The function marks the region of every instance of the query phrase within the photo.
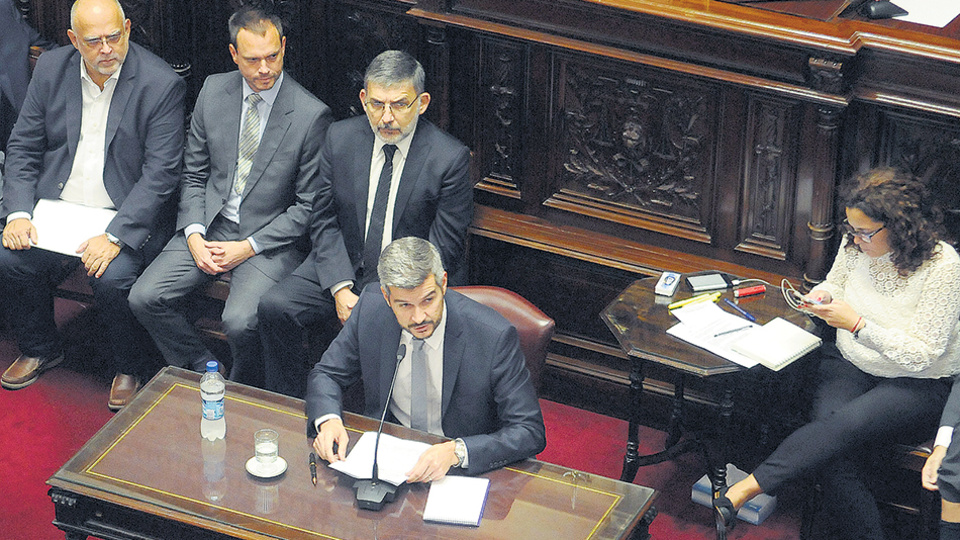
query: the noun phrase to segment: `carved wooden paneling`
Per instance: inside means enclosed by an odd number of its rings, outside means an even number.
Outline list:
[[[799,129],[799,103],[753,93],[749,100],[745,126],[747,130],[744,202],[741,212],[742,224],[741,239],[736,250],[782,260],[786,258],[789,243],[795,187],[796,133]]]
[[[376,55],[387,49],[402,49],[417,57],[418,29],[416,22],[402,15],[410,6],[397,2],[385,3],[375,6],[368,2],[327,2],[328,11],[325,23],[328,34],[325,51],[315,51],[314,67],[322,69],[325,80],[319,83],[318,95],[332,108],[337,119],[364,113],[357,93],[362,89],[364,69]],[[428,72],[427,82],[428,90],[432,90],[431,73]],[[316,66],[319,61],[323,66]]]
[[[479,125],[477,146],[481,180],[476,187],[513,198],[521,198],[522,139],[524,131],[525,89],[527,57],[527,47],[519,43],[495,38],[480,38],[481,75],[478,82],[477,96],[481,104],[478,108]]]
[[[711,200],[718,86],[692,78],[683,79],[637,66],[611,65],[584,59],[560,57],[555,70],[559,78],[556,114],[558,129],[553,156],[555,193],[545,202],[548,206],[706,243],[710,242],[713,233],[709,230],[714,210]]]
[[[960,239],[960,184],[960,122],[914,114],[903,111],[883,109],[880,114],[880,144],[878,155],[880,163],[904,168],[925,179],[945,213],[949,238],[955,242]]]

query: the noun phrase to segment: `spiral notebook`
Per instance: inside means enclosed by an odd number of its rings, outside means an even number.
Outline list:
[[[479,526],[487,497],[489,486],[489,479],[477,477],[453,476],[446,476],[440,480],[431,482],[430,488],[422,517],[425,521],[470,526]]]
[[[764,325],[753,329],[748,332],[740,339],[731,345],[732,350],[755,360],[772,370],[778,371],[808,353],[819,347],[822,342],[821,338],[778,316]]]

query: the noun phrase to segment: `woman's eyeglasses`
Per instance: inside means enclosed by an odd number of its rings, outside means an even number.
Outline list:
[[[856,229],[849,224],[847,220],[844,220],[841,225],[845,233],[846,233],[858,238],[865,243],[870,243],[873,237],[885,228],[885,224],[873,231],[867,232]]]

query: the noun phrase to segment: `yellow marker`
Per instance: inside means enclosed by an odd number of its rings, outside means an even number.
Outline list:
[[[706,293],[686,299],[678,301],[668,305],[668,310],[670,310],[705,301],[717,301],[720,297],[722,293],[720,292],[716,292],[712,293]]]

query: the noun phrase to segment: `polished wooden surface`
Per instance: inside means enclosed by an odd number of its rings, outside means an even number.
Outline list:
[[[683,372],[703,377],[740,371],[744,368],[719,356],[666,333],[667,329],[679,322],[668,310],[668,304],[694,296],[684,281],[674,296],[670,297],[656,295],[652,292],[658,278],[644,278],[633,283],[605,309],[601,316],[622,347],[629,356],[666,365]],[[732,288],[724,290],[721,297],[729,299],[756,317],[758,324],[764,324],[776,317],[781,317],[808,330],[814,330],[815,326],[807,316],[790,308],[783,297],[779,287],[768,285],[766,293],[735,299]],[[722,300],[718,305],[724,310],[734,313]]]
[[[403,487],[397,499],[379,513],[357,509],[351,480],[320,464],[317,487],[312,486],[307,460],[310,446],[305,434],[303,401],[228,382],[226,402],[227,437],[218,443],[205,442],[199,435],[199,373],[167,367],[48,481],[57,506],[58,526],[68,531],[107,531],[124,538],[165,537],[151,528],[155,518],[185,526],[184,533],[196,538],[215,533],[238,538],[318,538],[367,539],[381,537],[430,538],[626,538],[641,522],[655,495],[654,490],[572,470],[530,459],[487,474],[490,489],[480,528],[426,524],[421,516],[429,488],[420,484]],[[280,456],[288,461],[288,470],[276,479],[260,480],[245,471],[244,464],[253,454],[253,432],[267,426],[280,432]],[[362,431],[376,429],[376,421],[349,414],[345,416],[354,443]],[[439,438],[388,424],[384,432],[434,443]],[[111,516],[112,507],[134,512],[144,519]],[[87,507],[89,512],[77,516],[77,509]]]
[[[585,399],[610,398],[599,410],[616,410],[632,366],[598,315],[630,282],[668,270],[684,272],[715,270],[777,282],[784,276],[810,287],[824,278],[838,246],[836,222],[843,216],[835,198],[844,182],[857,173],[876,166],[901,166],[923,177],[947,212],[950,238],[960,236],[960,19],[941,29],[895,20],[871,21],[849,14],[826,20],[782,12],[809,9],[811,16],[837,4],[838,0],[791,0],[750,6],[710,0],[288,0],[275,3],[285,20],[288,47],[284,65],[297,80],[331,106],[338,119],[362,113],[357,96],[366,64],[383,48],[410,50],[424,65],[432,101],[425,116],[470,146],[476,206],[469,242],[470,283],[506,287],[524,296],[558,322],[545,373],[547,396],[570,403],[581,389]],[[172,0],[122,1],[133,24],[132,39],[158,53],[186,77],[192,100],[206,76],[234,68],[226,49],[226,21],[237,2]],[[16,0],[45,36],[65,42],[69,3],[52,0]],[[647,388],[668,388],[669,382],[651,368]]]

